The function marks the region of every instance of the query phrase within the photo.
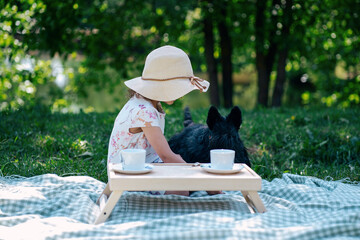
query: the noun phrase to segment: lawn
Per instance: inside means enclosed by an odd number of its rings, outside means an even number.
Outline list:
[[[278,109],[262,109],[243,112],[243,124],[239,132],[244,144],[248,149],[253,168],[262,177],[269,180],[287,173],[318,177],[324,179],[356,181],[360,181],[360,109],[312,108],[300,108],[292,109],[280,108]],[[74,175],[88,175],[105,182],[107,181],[106,164],[108,141],[117,112],[105,113],[87,113],[71,114],[53,113],[44,107],[37,106],[29,110],[7,111],[0,112],[0,175],[7,176],[13,175],[30,176],[48,173],[54,173],[61,176]],[[181,107],[166,107],[167,117],[165,131],[167,139],[182,129],[183,114]],[[192,111],[194,121],[201,123],[206,123],[207,109],[198,109]],[[221,109],[221,114],[227,114],[229,110]]]

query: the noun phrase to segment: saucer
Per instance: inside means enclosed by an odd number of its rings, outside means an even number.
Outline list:
[[[145,164],[145,165],[144,169],[140,170],[124,170],[123,167],[122,163],[118,163],[120,164],[115,164],[112,169],[116,172],[126,174],[144,174],[152,171],[154,167],[153,165],[149,164]]]
[[[216,169],[211,168],[211,164],[201,164],[201,168],[206,171],[210,173],[221,174],[231,174],[239,172],[244,168],[244,166],[239,164],[234,164],[233,169],[226,170]]]

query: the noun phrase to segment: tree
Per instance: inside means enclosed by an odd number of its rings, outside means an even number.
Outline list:
[[[270,76],[275,60],[276,54],[278,47],[276,36],[276,26],[273,25],[278,21],[277,14],[273,14],[269,13],[267,6],[267,1],[258,0],[256,1],[255,28],[255,36],[256,40],[255,44],[256,58],[256,67],[258,75],[258,94],[257,98],[258,104],[267,107],[268,105],[269,92]],[[279,4],[281,0],[273,0],[271,4],[271,9],[275,9]],[[268,17],[270,21],[267,19]]]
[[[219,87],[218,80],[217,65],[216,61],[214,57],[214,50],[215,46],[214,33],[213,17],[211,13],[211,5],[206,1],[202,1],[202,8],[204,12],[203,21],[204,43],[206,63],[207,63],[207,70],[209,77],[211,87],[210,90],[210,103],[215,106],[220,106]]]
[[[226,1],[221,4],[217,5],[218,11],[218,26],[220,38],[221,59],[222,73],[222,77],[224,105],[225,108],[229,108],[233,106],[233,100],[232,102],[233,94],[233,82],[232,75],[233,71],[232,64],[232,40],[229,32],[229,28],[227,22],[228,15],[227,12],[228,5],[228,1]]]
[[[282,40],[279,47],[278,55],[277,72],[275,85],[272,97],[272,106],[277,107],[281,106],[282,102],[282,98],[284,91],[284,86],[286,79],[286,71],[285,69],[288,56],[289,48],[288,43],[290,31],[290,27],[293,21],[292,14],[292,0],[287,0],[285,4],[284,11],[284,18],[281,32]]]
[[[48,61],[34,59],[29,53],[29,46],[23,39],[30,34],[33,29],[34,22],[36,21],[34,17],[37,12],[44,10],[45,6],[41,4],[32,3],[27,1],[17,1],[11,3],[1,4],[0,17],[0,106],[0,110],[8,108],[17,109],[29,105],[34,105],[40,98],[38,95],[38,88],[48,83],[53,82],[54,78],[51,73],[50,62]]]
[[[354,67],[357,64],[354,55],[358,40],[358,29],[354,24],[354,18],[358,18],[359,5],[349,1],[320,1],[272,0],[270,5],[267,1],[262,1],[258,0],[256,3],[256,13],[255,30],[256,42],[255,46],[256,54],[256,66],[258,74],[258,104],[264,106],[269,106],[269,91],[270,75],[276,65],[276,81],[272,96],[272,106],[281,106],[286,78],[286,66],[297,66],[303,68],[305,72],[317,72],[323,74],[322,78],[327,82],[322,88],[332,86],[331,82],[334,82],[334,70],[340,60]]]
[[[280,106],[288,75],[302,72],[317,76],[316,85],[323,90],[321,95],[331,95],[334,85],[340,86],[334,72],[335,66],[342,65],[347,72],[348,86],[346,92],[336,91],[337,97],[356,99],[357,93],[352,90],[357,83],[359,72],[358,58],[360,35],[358,25],[360,0],[347,1],[291,0],[228,0],[224,1],[212,0],[191,1],[161,0],[151,1],[131,0],[100,0],[91,2],[84,0],[18,0],[15,5],[24,9],[33,3],[45,7],[32,13],[31,30],[25,34],[18,30],[12,37],[20,41],[24,49],[51,53],[59,53],[64,57],[75,52],[85,55],[81,75],[73,81],[79,91],[87,85],[95,85],[100,88],[118,83],[122,80],[141,75],[145,55],[154,48],[167,44],[176,45],[188,52],[197,71],[207,69],[211,85],[210,92],[211,104],[218,106],[222,101],[227,108],[232,105],[233,86],[232,71],[238,71],[244,64],[255,64],[258,76],[258,88],[257,101],[260,106]],[[118,71],[117,79],[99,77],[94,71],[102,71],[109,67]],[[219,91],[218,73],[222,70],[222,92]],[[8,21],[2,21],[1,32],[6,32]],[[19,28],[28,21],[21,22],[20,26],[12,24],[11,27]],[[271,80],[275,80],[274,89],[270,89]],[[9,51],[9,44],[1,50]],[[206,61],[206,67],[201,64]]]

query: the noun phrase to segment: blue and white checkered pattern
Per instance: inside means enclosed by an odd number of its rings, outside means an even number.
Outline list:
[[[95,203],[105,184],[89,177],[60,177],[50,174],[29,178],[0,178],[0,239],[153,239],[207,239],[355,239],[360,238],[360,186],[355,184],[347,184],[339,182],[321,180],[317,178],[286,174],[280,179],[275,179],[270,182],[263,180],[263,187],[259,194],[267,209],[265,214],[250,214],[244,199],[240,192],[229,191],[222,195],[209,196],[203,191],[194,193],[191,197],[169,195],[157,196],[144,192],[125,192],[108,219],[104,224],[92,225],[100,209]]]

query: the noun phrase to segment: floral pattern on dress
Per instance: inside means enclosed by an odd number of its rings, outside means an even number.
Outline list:
[[[150,102],[142,98],[132,97],[125,105],[120,112],[115,120],[114,125],[109,142],[108,157],[108,163],[117,163],[121,161],[120,152],[121,150],[131,148],[141,148],[146,150],[146,162],[149,163],[162,161],[150,144],[142,131],[137,133],[131,133],[129,129],[136,128],[156,126],[161,128],[162,132],[164,133],[165,116],[166,115],[157,111]]]

